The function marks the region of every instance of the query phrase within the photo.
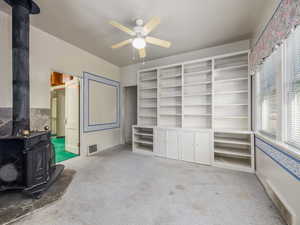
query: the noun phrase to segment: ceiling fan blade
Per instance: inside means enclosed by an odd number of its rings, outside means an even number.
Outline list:
[[[171,42],[167,41],[152,37],[147,37],[146,36],[145,41],[148,43],[162,47],[167,48],[169,48],[171,46]]]
[[[111,46],[113,49],[119,48],[129,44],[132,42],[132,39],[128,39],[128,40],[123,41]]]
[[[109,23],[115,27],[127,33],[132,36],[135,36],[136,34],[134,31],[115,21],[110,21]]]
[[[160,24],[160,19],[159,17],[156,17],[152,18],[147,24],[146,23],[144,27],[146,34],[146,35],[150,33],[150,32],[156,28],[156,26]]]
[[[143,49],[139,49],[139,54],[140,58],[145,58],[146,56],[146,51],[144,47]]]

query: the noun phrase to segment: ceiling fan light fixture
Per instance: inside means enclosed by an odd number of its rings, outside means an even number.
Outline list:
[[[132,41],[132,43],[133,47],[137,49],[141,49],[145,48],[146,44],[146,42],[144,38],[138,37],[136,38]]]

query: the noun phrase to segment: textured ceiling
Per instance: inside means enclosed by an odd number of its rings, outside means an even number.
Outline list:
[[[165,49],[154,46],[147,45],[147,60],[159,58],[185,52],[227,43],[244,39],[251,38],[259,25],[265,10],[275,0],[163,0],[111,0],[107,1],[91,0],[35,0],[41,8],[41,14],[33,16],[31,21],[33,25],[72,44],[81,48],[110,62],[119,66],[129,65],[138,61],[133,59],[133,51],[131,46],[124,47],[121,49],[111,49],[110,46],[115,43],[129,38],[129,36],[108,24],[108,20],[115,20],[125,25],[130,27],[134,25],[134,19],[141,18],[147,21],[154,16],[159,16],[161,19],[161,23],[151,35],[152,36],[171,41],[173,46],[169,49]],[[0,9],[10,13],[10,8],[2,1],[0,0]]]

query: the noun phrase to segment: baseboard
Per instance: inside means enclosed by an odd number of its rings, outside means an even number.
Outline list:
[[[118,150],[119,150],[127,146],[126,144],[119,144],[108,148],[102,149],[96,149],[98,150],[92,153],[89,153],[89,149],[88,152],[88,156],[93,156],[97,154],[109,151]]]

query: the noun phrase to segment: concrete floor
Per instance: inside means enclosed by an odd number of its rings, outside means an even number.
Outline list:
[[[89,159],[81,158],[75,158],[68,162],[67,166],[77,170],[74,180],[62,200],[27,217],[14,224],[27,225],[161,225],[280,225],[284,224],[275,208],[266,195],[255,175],[176,161],[151,157],[132,153],[124,149],[102,153]]]

